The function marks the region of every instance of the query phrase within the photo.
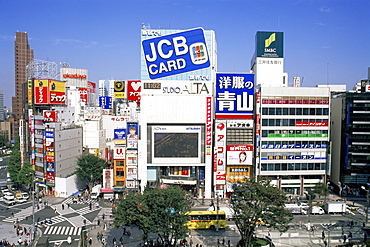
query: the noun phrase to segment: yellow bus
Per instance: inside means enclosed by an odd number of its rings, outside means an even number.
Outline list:
[[[189,219],[186,225],[188,229],[216,229],[217,227],[217,223],[219,229],[226,228],[226,213],[223,211],[190,211],[185,214],[189,215]]]

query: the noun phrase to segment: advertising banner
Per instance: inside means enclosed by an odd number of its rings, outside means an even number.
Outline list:
[[[102,115],[102,112],[100,107],[85,107],[84,112],[84,119],[95,120],[100,120]]]
[[[256,35],[256,53],[257,57],[272,58],[283,58],[283,32],[266,32],[258,31]]]
[[[135,80],[137,81],[128,81],[127,84],[127,99],[130,100],[134,101],[138,101],[140,100],[141,86],[141,81],[139,80]]]
[[[58,104],[62,105],[63,103],[65,106],[66,102],[66,93],[62,92],[50,92],[50,104]]]
[[[225,74],[217,73],[216,76],[216,119],[253,119],[254,97],[254,74]]]
[[[127,153],[126,157],[127,159],[127,165],[130,166],[137,166],[137,154],[135,153]]]
[[[50,97],[48,90],[48,80],[35,80],[34,83],[34,104],[36,105],[40,105],[49,104],[49,95]]]
[[[241,164],[248,165],[252,165],[253,155],[253,146],[251,145],[227,145],[227,164],[230,165],[237,165],[235,164],[243,165]]]
[[[113,169],[103,169],[103,189],[113,189],[114,184],[113,181]]]
[[[50,173],[54,173],[55,172],[54,167],[54,163],[52,162],[46,162],[46,172]]]
[[[125,159],[125,157],[126,149],[123,147],[114,147],[114,151],[113,158],[116,160],[121,160]]]
[[[218,120],[216,120],[215,139],[215,158],[214,171],[225,171],[226,161],[226,121]]]
[[[228,166],[227,169],[227,179],[228,183],[234,183],[241,182],[245,180],[245,178],[250,178],[251,176],[251,168],[248,166]]]
[[[127,166],[127,171],[126,175],[127,173],[126,179],[128,180],[132,180],[137,179],[137,167],[135,166]]]
[[[207,68],[210,66],[210,62],[207,48],[204,35],[204,30],[201,28],[194,29],[148,39],[142,41],[142,47],[144,59],[146,63],[148,74],[150,79],[156,79]]]
[[[114,98],[125,98],[125,81],[114,81]]]
[[[119,145],[126,145],[126,129],[114,129],[114,144]]]
[[[99,107],[101,107],[103,109],[112,109],[112,97],[106,96],[100,96],[99,99]]]
[[[226,183],[226,171],[217,171],[216,174],[216,185],[225,185]]]
[[[184,176],[189,177],[190,175],[189,167],[187,166],[177,166],[175,167],[170,167],[169,175],[172,176]]]
[[[87,104],[88,102],[88,88],[78,88],[79,93],[80,97],[80,99],[83,103]]]
[[[138,145],[138,137],[139,133],[138,124],[139,123],[127,122],[127,132],[128,130],[126,141],[127,139],[127,149],[137,149]]]
[[[212,137],[212,120],[213,122],[212,113],[212,97],[207,97],[206,100],[207,100],[206,117],[206,155],[211,155]]]
[[[43,111],[44,121],[45,122],[57,122],[58,120],[58,112],[54,111]]]
[[[93,93],[97,92],[96,91],[96,83],[88,81],[88,85],[87,89],[88,87],[88,92]]]
[[[29,80],[27,81],[27,85],[28,101],[28,105],[32,105],[33,103],[33,80]]]

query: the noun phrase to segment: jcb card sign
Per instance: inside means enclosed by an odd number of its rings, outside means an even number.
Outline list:
[[[156,79],[175,75],[192,71],[208,68],[210,65],[209,57],[204,36],[204,30],[201,28],[194,29],[158,37],[144,40],[142,42],[143,55],[146,62],[148,73],[150,79]]]

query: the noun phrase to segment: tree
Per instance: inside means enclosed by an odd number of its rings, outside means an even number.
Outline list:
[[[103,171],[107,166],[107,162],[104,160],[92,154],[83,154],[77,158],[77,167],[75,172],[77,176],[78,179],[81,180],[85,181],[91,191],[92,187],[97,183],[102,181],[102,177]]]
[[[289,227],[288,224],[293,218],[292,213],[284,208],[285,200],[285,194],[279,189],[270,184],[271,180],[265,177],[257,177],[255,178],[247,179],[243,182],[237,184],[233,186],[233,191],[231,194],[230,207],[234,214],[235,222],[241,236],[240,246],[250,246],[251,241],[259,221],[262,221],[281,232],[287,231]]]
[[[179,187],[171,186],[165,189],[156,188],[154,189],[146,189],[142,194],[133,192],[129,193],[127,197],[120,202],[114,212],[115,215],[114,224],[117,228],[122,225],[126,226],[133,225],[138,226],[144,233],[143,240],[146,241],[149,233],[156,233],[162,242],[169,246],[173,246],[176,245],[177,241],[186,237],[188,231],[185,225],[189,217],[183,213],[190,210],[192,203],[191,198]]]
[[[318,195],[319,198],[328,196],[330,193],[330,192],[326,184],[324,183],[319,183],[315,184],[315,186],[313,190],[313,193]]]
[[[11,179],[15,182],[17,182],[18,177],[18,173],[19,173],[22,167],[21,166],[21,159],[20,150],[19,152],[20,146],[19,137],[17,137],[13,146],[12,151],[8,160],[8,165],[7,170],[9,173]]]

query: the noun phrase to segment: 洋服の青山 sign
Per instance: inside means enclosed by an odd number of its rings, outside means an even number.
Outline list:
[[[189,30],[158,37],[147,39],[142,41],[142,46],[144,58],[146,63],[149,76],[150,79],[156,79],[175,75],[201,69],[208,68],[210,64],[207,48],[204,35],[204,30],[201,28],[198,28]]]

